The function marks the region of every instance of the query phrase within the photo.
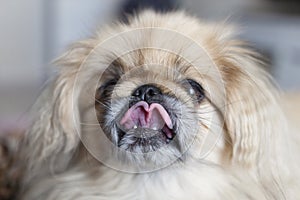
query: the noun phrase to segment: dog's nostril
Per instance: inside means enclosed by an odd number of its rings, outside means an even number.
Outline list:
[[[132,96],[137,97],[141,100],[146,101],[148,101],[155,96],[158,95],[162,94],[160,89],[157,87],[156,86],[147,84],[148,85],[143,85],[137,88],[132,94]]]
[[[149,91],[148,89],[147,93],[149,96],[153,96],[159,93],[151,88],[149,88]]]
[[[132,95],[133,96],[139,97],[141,92],[140,91],[139,89],[138,89],[134,91]]]

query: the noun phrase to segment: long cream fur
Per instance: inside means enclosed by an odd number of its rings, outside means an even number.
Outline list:
[[[129,19],[129,24],[117,24],[106,27],[92,38],[75,43],[67,53],[60,57],[56,63],[60,66],[57,75],[52,81],[39,99],[34,111],[36,117],[31,127],[27,132],[20,151],[22,162],[26,167],[19,195],[19,199],[144,199],[295,199],[299,198],[297,174],[294,161],[291,156],[295,152],[290,152],[289,133],[285,126],[285,120],[278,104],[277,95],[269,76],[262,68],[262,63],[257,59],[257,55],[251,51],[241,42],[234,38],[234,29],[228,25],[205,23],[179,12],[164,14],[157,14],[151,11],[146,11],[135,17]],[[223,135],[220,147],[216,146],[211,155],[203,159],[194,159],[188,162],[175,165],[150,173],[136,174],[121,172],[107,167],[94,159],[85,149],[80,140],[80,135],[86,134],[81,126],[80,121],[88,107],[82,99],[86,91],[85,85],[92,79],[93,73],[101,68],[102,55],[99,55],[98,60],[87,64],[88,70],[78,77],[80,67],[90,54],[98,55],[93,49],[102,42],[119,33],[142,28],[153,28],[156,27],[174,31],[193,39],[197,43],[202,45],[217,67],[221,75],[225,90],[225,104],[221,105],[224,119]],[[134,45],[144,40],[151,38],[143,37],[118,46],[111,46],[112,50],[119,48],[123,45]],[[132,63],[137,58],[129,57],[125,60]],[[199,61],[204,58],[198,57]],[[157,59],[162,55],[158,54]]]

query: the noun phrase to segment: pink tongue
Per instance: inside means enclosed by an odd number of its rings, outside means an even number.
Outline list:
[[[165,124],[169,127],[168,128],[172,129],[172,123],[169,115],[165,109],[161,105],[157,103],[153,103],[149,106],[145,101],[140,101],[134,105],[127,111],[123,117],[120,122],[120,124],[124,126],[125,129],[130,129],[138,127],[154,129],[155,130],[159,130],[163,128]]]

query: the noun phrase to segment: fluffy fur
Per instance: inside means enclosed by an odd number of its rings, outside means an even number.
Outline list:
[[[234,38],[234,29],[228,25],[204,23],[181,12],[161,14],[148,11],[129,19],[128,24],[116,24],[105,27],[92,38],[75,43],[56,63],[60,66],[57,75],[39,99],[35,108],[36,117],[21,146],[21,159],[26,165],[19,195],[19,199],[297,199],[297,175],[288,148],[288,136],[283,116],[277,101],[277,95],[268,75],[263,69],[257,55],[247,48],[244,43]],[[135,154],[146,151],[142,146],[135,146],[134,153],[129,151],[107,150],[107,142],[117,146],[118,123],[134,89],[146,83],[157,84],[163,92],[171,94],[163,100],[166,108],[175,122],[177,135],[171,143],[154,150],[153,154]],[[205,92],[205,98],[198,102],[190,96],[182,83],[187,77],[201,84]],[[110,80],[119,80],[114,86],[106,89],[107,94],[101,96],[101,87]],[[129,143],[132,138],[128,137],[118,147],[127,149],[131,147]],[[105,134],[100,134],[100,126]]]

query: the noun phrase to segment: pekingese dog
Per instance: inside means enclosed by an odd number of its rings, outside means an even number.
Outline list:
[[[277,101],[277,95],[269,76],[264,70],[258,55],[249,49],[246,44],[234,38],[235,29],[229,25],[206,23],[180,12],[160,14],[150,11],[144,11],[140,15],[129,18],[128,23],[117,23],[105,27],[92,38],[75,43],[70,50],[57,60],[58,70],[57,75],[40,97],[35,108],[36,117],[26,134],[20,148],[20,161],[25,166],[18,199],[184,199],[297,199],[298,178],[288,148],[288,136],[284,124],[284,119]]]

